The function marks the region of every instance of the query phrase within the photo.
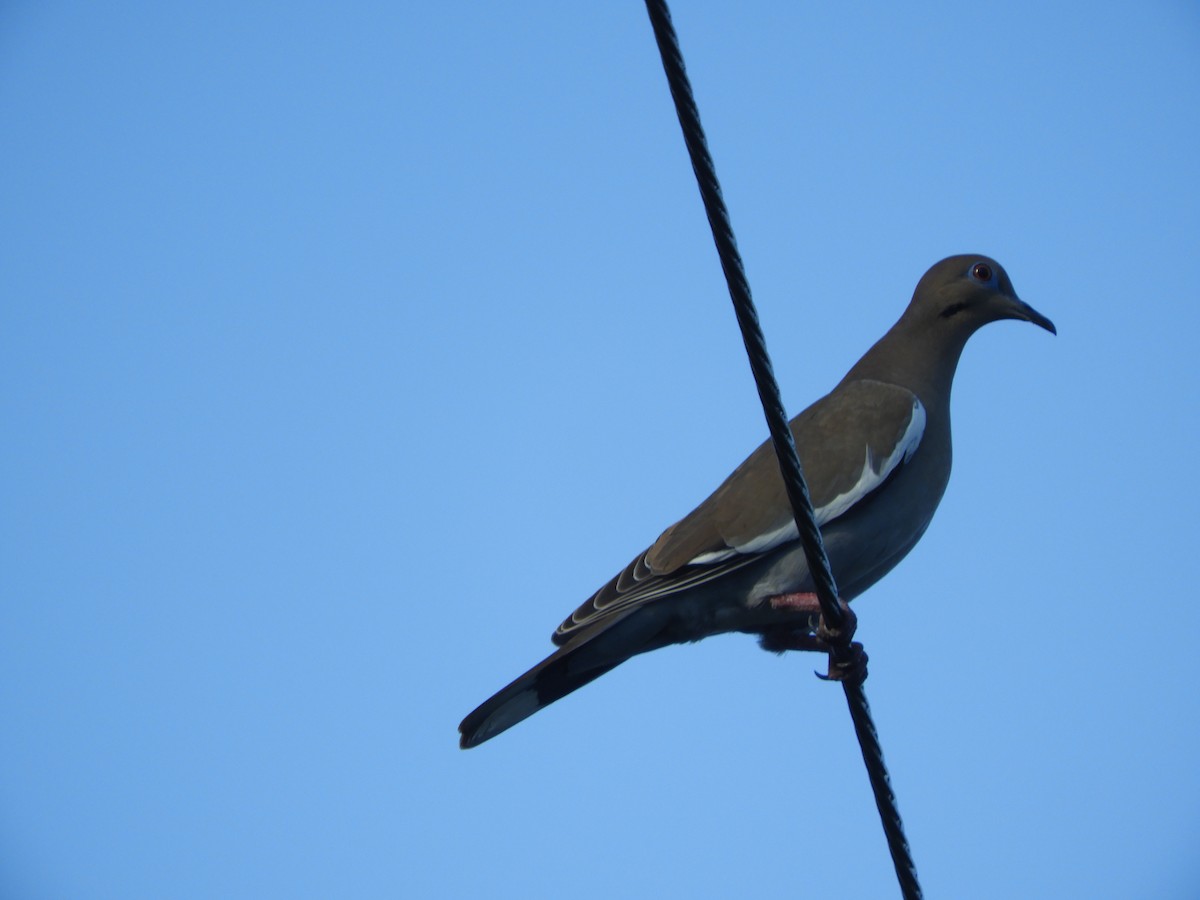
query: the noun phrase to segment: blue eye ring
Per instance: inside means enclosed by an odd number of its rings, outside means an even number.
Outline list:
[[[970,273],[972,278],[982,283],[987,283],[993,280],[994,276],[994,272],[991,266],[984,262],[977,262],[971,268]]]

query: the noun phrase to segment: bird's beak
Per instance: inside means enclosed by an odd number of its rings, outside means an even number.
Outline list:
[[[1052,321],[1029,305],[1016,297],[1012,296],[1006,317],[1030,322],[1043,328],[1056,336],[1058,331]]]

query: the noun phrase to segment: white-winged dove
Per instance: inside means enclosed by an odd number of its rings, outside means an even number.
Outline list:
[[[998,263],[982,255],[959,255],[938,262],[921,279],[903,316],[851,369],[834,390],[799,414],[790,423],[842,601],[850,601],[878,581],[910,551],[928,526],[947,485],[951,467],[950,393],[957,364],[967,339],[984,324],[1003,319],[1023,319],[1056,334],[1053,323],[1017,297],[1009,277]],[[639,653],[724,632],[754,633],[768,649],[789,645],[789,635],[810,636],[815,624],[811,610],[793,600],[814,590],[773,449],[768,441],[758,448],[698,508],[671,527],[560,625],[551,638],[560,649],[469,713],[460,726],[462,748],[475,747]]]

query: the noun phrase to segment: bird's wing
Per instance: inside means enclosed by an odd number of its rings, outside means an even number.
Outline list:
[[[797,537],[797,530],[771,441],[760,446],[693,512],[665,531],[658,540],[565,620],[552,636],[556,644],[565,644],[584,628],[629,609],[716,580],[758,559],[763,554]],[[924,432],[925,410],[917,396],[903,387],[864,379],[843,384],[794,418],[791,424],[819,526],[838,518],[882,485],[894,471],[916,451]]]

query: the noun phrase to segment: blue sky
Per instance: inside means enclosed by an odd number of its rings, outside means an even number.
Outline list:
[[[0,891],[11,898],[424,897],[894,896],[894,878],[840,691],[812,678],[818,657],[765,655],[744,635],[639,657],[477,751],[458,751],[455,728],[462,715],[545,654],[558,621],[706,494],[766,435],[643,6],[639,4],[6,3],[0,12]],[[933,526],[907,561],[855,604],[872,662],[868,689],[926,892],[937,897],[1195,897],[1200,890],[1200,684],[1197,528],[1197,273],[1200,269],[1200,8],[1190,3],[927,3],[825,8],[752,2],[675,4],[676,23],[788,407],[794,412],[824,393],[900,313],[924,269],[949,253],[984,251],[1004,263],[1022,297],[1057,322],[1059,338],[1015,322],[988,327],[967,348],[954,391],[955,473]]]

